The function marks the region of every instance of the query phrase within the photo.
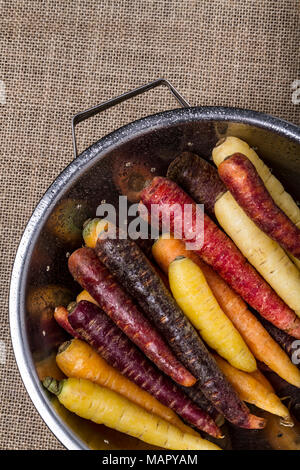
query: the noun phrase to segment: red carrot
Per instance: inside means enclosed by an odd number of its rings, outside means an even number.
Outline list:
[[[69,315],[69,322],[74,329],[80,336],[84,340],[92,346],[110,365],[118,370],[129,379],[152,395],[159,401],[173,410],[189,423],[194,426],[216,437],[221,437],[221,432],[217,426],[207,413],[198,407],[168,378],[159,372],[121,331],[99,307],[87,301],[81,301]]]
[[[275,203],[254,166],[246,156],[240,153],[236,153],[227,158],[219,165],[218,169],[219,175],[238,203],[246,213],[255,223],[259,228],[276,241],[286,250],[293,254],[296,258],[300,259],[300,230]]]
[[[255,309],[264,317],[281,329],[300,339],[300,320],[295,314],[279,297],[248,262],[239,250],[226,234],[222,232],[208,216],[204,213],[204,233],[197,232],[197,208],[195,202],[174,182],[166,178],[156,177],[143,191],[141,197],[145,206],[151,211],[151,205],[156,204],[166,216],[170,218],[170,228],[177,238],[182,237],[183,241],[201,243],[204,235],[204,241],[202,247],[196,251],[202,259],[223,277],[234,290],[238,293]],[[181,223],[182,233],[178,228],[178,219],[174,220],[174,211],[171,206],[178,203],[183,213],[186,203],[192,206],[192,217],[189,222]]]
[[[183,313],[167,289],[149,261],[132,239],[113,239],[102,237],[100,233],[96,246],[96,252],[102,261],[125,288],[132,294],[143,310],[164,336],[175,353],[182,362],[199,380],[199,385],[204,395],[214,406],[221,413],[230,421],[240,426],[249,427],[261,426],[256,417],[249,417],[249,413],[234,390],[218,367],[216,363],[187,317]]]
[[[75,280],[85,289],[86,289],[99,305],[107,314],[119,327],[160,369],[180,384],[186,386],[191,386],[197,381],[186,368],[179,362],[161,336],[136,306],[129,295],[125,292],[102,263],[101,263],[93,249],[85,247],[77,250],[69,257],[68,263],[69,269]]]

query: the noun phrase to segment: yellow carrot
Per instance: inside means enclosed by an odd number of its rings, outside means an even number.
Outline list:
[[[74,339],[65,343],[60,347],[56,358],[56,362],[62,372],[68,377],[87,379],[101,386],[104,386],[124,396],[133,402],[165,420],[177,427],[184,432],[199,436],[193,429],[184,424],[174,412],[169,408],[163,405],[155,398],[147,392],[143,390],[124,376],[111,366],[86,343],[78,339]]]
[[[107,388],[99,386],[88,380],[75,378],[69,378],[59,382],[49,377],[44,380],[43,384],[48,390],[56,395],[61,404],[70,411],[86,419],[89,419],[96,423],[105,425],[109,427],[137,438],[152,445],[168,449],[179,450],[219,450],[219,447],[212,443],[199,437],[182,432],[176,427],[159,417],[150,413],[141,407],[133,403],[123,396]]]
[[[262,383],[255,379],[252,375],[239,370],[235,368],[214,353],[214,356],[218,365],[228,380],[236,390],[242,400],[255,405],[256,406],[271,413],[282,417],[285,425],[293,425],[293,422],[287,409],[276,395],[276,394],[267,389]]]
[[[160,237],[155,243],[152,248],[152,252],[156,261],[163,271],[167,274],[169,265],[176,257],[181,256],[189,257],[200,267],[204,274],[207,282],[220,306],[224,312],[229,318],[240,333],[255,357],[267,365],[282,378],[297,387],[300,387],[300,372],[287,355],[269,334],[256,317],[251,313],[243,299],[209,266],[205,263],[191,250],[186,250],[184,243],[180,239],[175,239],[167,234]]]
[[[275,391],[272,385],[271,384],[259,369],[258,369],[255,371],[250,373],[250,374],[253,378],[259,382],[270,392],[275,393]]]
[[[95,300],[88,292],[89,291],[83,290],[77,295],[76,299],[76,303],[78,303],[83,300],[85,300],[95,304],[95,305],[99,305],[98,304]]]
[[[176,301],[209,346],[216,350],[223,357],[236,367],[249,372],[256,370],[256,361],[239,333],[225,314],[220,307],[207,283],[204,275],[199,266],[190,259],[184,257],[180,257],[173,260],[169,267],[169,281],[171,290]]]
[[[236,137],[229,136],[213,149],[212,155],[215,164],[219,166],[225,158],[235,153],[241,153],[247,157],[253,164],[264,183],[266,188],[272,197],[277,206],[287,215],[298,228],[300,228],[300,209],[289,193],[287,193],[278,179],[273,175],[269,169],[259,157],[255,150],[249,146],[246,142]],[[300,260],[299,260],[292,256],[291,257],[299,269],[300,267]]]

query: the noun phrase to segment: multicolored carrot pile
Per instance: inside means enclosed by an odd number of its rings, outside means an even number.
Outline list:
[[[300,230],[276,204],[269,193],[251,161],[244,155],[240,153],[236,153],[231,156],[226,158],[218,167],[218,172],[222,180],[230,191],[238,203],[246,213],[262,231],[266,233],[286,250],[293,254],[296,258],[300,259]]]
[[[162,337],[133,302],[131,298],[101,262],[94,251],[89,248],[83,247],[72,253],[68,260],[69,269],[75,280],[95,299],[98,304],[131,340],[163,371],[181,385],[188,386],[195,384],[196,380],[188,370],[182,366],[165,342]]]
[[[199,408],[167,377],[161,374],[143,354],[112,321],[99,307],[87,301],[81,301],[71,312],[68,318],[72,327],[80,336],[85,341],[103,358],[113,367],[117,369],[122,374],[137,385],[151,394],[159,401],[173,410],[189,423],[197,428],[217,437],[221,437],[221,432],[207,413]]]
[[[156,240],[134,240],[119,235],[119,229],[113,225],[115,237],[106,236],[111,224],[97,218],[88,220],[84,225],[82,234],[85,246],[74,251],[68,259],[69,271],[82,289],[68,306],[65,300],[55,307],[54,319],[72,338],[59,346],[54,362],[55,379],[39,373],[44,385],[66,408],[79,416],[102,424],[156,446],[176,450],[219,450],[218,446],[201,437],[199,431],[220,440],[223,436],[221,425],[226,421],[244,429],[263,429],[267,423],[266,433],[271,443],[278,443],[272,434],[272,428],[279,435],[281,426],[298,426],[300,399],[300,367],[295,364],[295,339],[300,337],[300,209],[258,156],[246,143],[234,137],[226,137],[213,150],[213,159],[218,168],[193,153],[184,152],[170,164],[166,177],[155,176],[141,192],[141,205],[149,211],[145,219],[164,233]],[[283,431],[287,448],[298,448],[294,431]],[[251,413],[246,402],[268,413],[261,417]],[[189,217],[183,217],[186,205],[190,208]],[[290,394],[289,408],[285,405],[286,394]],[[199,212],[198,203],[204,204],[204,211]],[[155,214],[150,211],[155,204]],[[198,223],[203,216],[203,225]]]
[[[248,410],[240,400],[218,367],[195,329],[189,320],[184,314],[146,257],[134,241],[130,239],[110,239],[100,233],[96,246],[96,252],[100,259],[120,283],[130,292],[153,323],[167,340],[169,345],[183,364],[197,377],[201,389],[207,399],[211,401],[215,408],[231,422],[244,428],[258,428],[263,427],[264,423],[254,416],[249,414]]]
[[[265,163],[259,157],[255,150],[252,148],[245,142],[237,137],[229,136],[219,142],[213,150],[212,155],[214,162],[217,167],[228,157],[236,153],[240,153],[247,157],[254,166],[258,174],[262,180],[267,190],[275,203],[299,229],[300,227],[300,209],[290,194],[286,192],[283,186],[277,178],[272,173]],[[300,262],[298,258],[292,257],[296,265],[300,268]]]
[[[293,354],[292,345],[294,339],[268,322],[262,319],[263,325],[248,308],[246,304],[240,296],[209,266],[195,253],[191,250],[187,250],[184,243],[180,239],[175,239],[169,234],[163,234],[154,244],[152,250],[154,258],[163,271],[167,274],[170,263],[178,257],[183,256],[189,258],[200,267],[215,298],[223,311],[235,326],[256,358],[260,361],[264,363],[286,381],[300,388],[300,372],[289,358]],[[288,353],[286,354],[283,349]]]
[[[252,307],[273,324],[296,338],[300,338],[300,319],[295,315],[294,307],[298,312],[300,295],[300,273],[279,245],[262,232],[247,216],[235,201],[231,193],[227,192],[218,194],[215,201],[214,210],[219,223],[230,237],[225,235],[205,213],[204,216],[204,243],[198,254],[221,275],[226,282]],[[195,233],[197,218],[195,202],[178,186],[174,182],[164,178],[156,177],[142,194],[142,200],[149,210],[152,203],[157,204],[166,212],[168,205],[176,203],[184,210],[184,204],[193,204],[193,219],[190,227],[185,227],[185,233],[182,238],[186,241],[190,232],[195,234],[193,239],[202,241],[203,233]],[[206,171],[207,162],[195,155],[193,159],[194,165],[194,174],[189,173],[184,181],[187,188],[190,182],[199,174]],[[173,162],[171,171],[167,174],[176,181],[178,173],[188,163],[179,157]],[[210,173],[210,178],[219,179],[216,169],[214,174]],[[205,200],[196,200],[196,202],[207,204]],[[194,192],[193,197],[199,196]]]
[[[171,409],[161,403],[149,393],[139,387],[111,366],[84,341],[78,339],[74,339],[61,345],[56,356],[56,363],[64,374],[68,377],[90,380],[96,384],[112,390],[122,395],[136,404],[144,408],[149,412],[158,416],[172,424],[183,432],[199,436],[193,429],[185,425]]]

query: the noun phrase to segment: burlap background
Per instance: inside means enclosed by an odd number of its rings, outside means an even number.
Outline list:
[[[70,118],[76,112],[161,76],[168,78],[193,105],[230,105],[260,110],[300,124],[300,106],[292,103],[291,83],[299,77],[299,3],[295,0],[106,0],[92,1],[0,0],[0,100],[1,214],[1,269],[0,274],[1,296],[0,331],[1,349],[6,344],[6,365],[0,364],[0,414],[0,449],[63,449],[60,444],[43,423],[22,385],[14,360],[10,344],[7,303],[10,273],[19,238],[33,209],[48,186],[72,158]],[[136,118],[161,110],[177,106],[166,90],[156,90],[78,127],[81,150],[94,140],[111,130]],[[3,95],[4,87],[6,92],[6,104]]]

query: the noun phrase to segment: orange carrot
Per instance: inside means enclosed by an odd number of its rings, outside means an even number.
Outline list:
[[[64,374],[69,377],[89,380],[97,384],[108,388],[124,396],[136,404],[139,405],[148,411],[164,419],[184,432],[199,436],[199,434],[191,428],[184,424],[172,410],[162,404],[155,398],[132,382],[111,366],[101,357],[86,343],[78,339],[74,339],[62,344],[58,351],[56,358],[56,363]]]
[[[167,273],[169,264],[178,256],[183,256],[188,257],[194,261],[200,267],[204,274],[208,284],[223,311],[230,319],[242,336],[256,358],[266,364],[281,377],[288,382],[300,388],[300,372],[297,367],[293,364],[287,355],[273,339],[257,319],[249,310],[246,304],[242,299],[215,271],[199,258],[195,252],[186,249],[184,244],[180,239],[175,239],[168,234],[159,238],[154,244],[152,248],[152,252],[156,261],[163,271]]]

